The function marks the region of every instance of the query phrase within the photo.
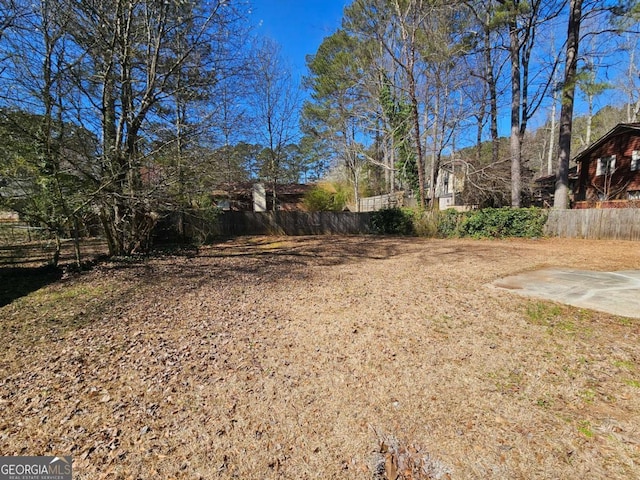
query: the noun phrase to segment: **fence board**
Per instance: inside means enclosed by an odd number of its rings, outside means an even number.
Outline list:
[[[546,235],[571,238],[602,239],[640,240],[640,208],[628,208],[626,209],[589,209],[567,210],[550,210],[549,217],[545,226]]]
[[[395,192],[397,193],[360,198],[358,212],[370,212],[388,208],[407,206],[407,201],[412,200],[405,197],[405,191]]]
[[[279,211],[277,212],[225,212],[218,217],[216,233],[221,236],[252,235],[265,235],[270,234],[293,235],[344,234],[363,234],[370,233],[370,213],[338,212],[313,212]]]
[[[372,214],[367,212],[322,212],[273,211],[269,212],[225,212],[218,216],[213,222],[195,217],[186,219],[185,232],[188,239],[193,231],[206,231],[219,236],[262,235],[276,234],[285,235],[362,234],[371,233],[370,223]],[[569,210],[550,210],[545,229],[546,235],[572,238],[601,239],[640,240],[640,209],[636,208],[626,209],[591,209]]]

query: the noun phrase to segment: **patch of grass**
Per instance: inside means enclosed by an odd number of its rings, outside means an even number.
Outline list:
[[[572,334],[591,335],[593,331],[588,325],[592,319],[593,313],[586,310],[579,310],[572,307],[554,304],[543,301],[537,301],[527,303],[525,315],[527,322],[533,325],[546,326],[550,334],[559,333]]]
[[[596,392],[591,389],[587,389],[580,393],[580,396],[584,402],[589,404],[593,403],[596,397]]]
[[[105,286],[94,286],[82,283],[57,290],[44,289],[32,293],[31,295],[34,300],[40,302],[46,302],[54,305],[61,301],[76,301],[81,302],[89,298],[98,297],[104,293],[105,293]]]
[[[553,326],[558,329],[570,333],[574,333],[577,329],[575,323],[570,320],[566,319],[562,319],[564,320],[561,320]]]
[[[491,372],[487,374],[488,378],[494,380],[496,388],[502,393],[515,393],[521,390],[524,378],[521,372],[514,370],[506,371]]]
[[[281,241],[279,242],[272,242],[264,244],[259,246],[259,248],[266,250],[271,250],[289,247],[291,245],[286,242]]]
[[[634,362],[621,360],[617,360],[613,362],[613,365],[618,368],[628,370],[635,370],[635,366]]]
[[[640,381],[632,379],[627,379],[629,380],[624,380],[624,383],[629,386],[636,388],[640,388]]]
[[[583,420],[585,421],[582,421],[578,422],[578,428],[577,426],[578,431],[588,438],[592,438],[594,437],[594,433],[592,429],[592,427],[589,421]]]
[[[583,321],[592,321],[594,318],[595,312],[591,310],[581,309],[577,309],[577,314],[578,320]]]
[[[540,397],[536,400],[536,404],[538,407],[547,409],[552,408],[554,403],[554,400],[550,395],[546,394],[542,397]]]
[[[527,305],[526,312],[528,322],[535,325],[550,326],[554,323],[554,320],[562,314],[561,306],[540,301],[536,302],[532,302]]]
[[[39,291],[48,285],[57,282],[62,276],[62,270],[50,267],[44,267],[42,268],[0,268],[0,284],[2,287],[0,290],[0,308],[16,300]]]
[[[562,369],[568,377],[572,380],[574,380],[579,375],[579,371],[575,369],[573,369],[566,365],[565,364],[562,368]]]
[[[632,326],[635,324],[634,319],[626,317],[619,317],[620,324],[624,326]]]
[[[82,280],[69,284],[57,283],[34,291],[23,297],[15,300],[8,308],[21,314],[11,316],[11,320],[5,321],[2,327],[5,331],[10,331],[15,335],[28,337],[30,341],[38,341],[44,339],[50,335],[58,336],[85,326],[93,317],[92,313],[100,309],[113,298],[114,293],[118,291],[120,287],[114,283],[95,285],[90,284]]]

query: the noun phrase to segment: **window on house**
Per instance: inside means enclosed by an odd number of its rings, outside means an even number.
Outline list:
[[[632,153],[631,162],[631,171],[636,171],[640,169],[640,151],[636,150],[635,149]]]
[[[611,155],[613,156],[603,157],[599,158],[597,164],[597,169],[596,176],[607,175],[611,175],[615,171],[616,155]]]
[[[628,191],[628,199],[631,200],[640,200],[640,190],[637,190],[633,191]]]

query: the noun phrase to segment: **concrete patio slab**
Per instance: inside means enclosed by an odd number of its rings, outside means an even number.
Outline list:
[[[491,285],[497,288],[509,290],[521,295],[550,300],[582,308],[586,308],[632,318],[640,318],[640,271],[636,270],[612,272],[604,272],[556,269],[545,269],[515,275],[494,281]]]

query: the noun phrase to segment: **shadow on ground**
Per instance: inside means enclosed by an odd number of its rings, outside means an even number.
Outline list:
[[[125,258],[114,258],[99,265],[96,269],[110,275],[118,275],[121,282],[133,282],[138,286],[159,287],[171,290],[174,296],[203,286],[221,282],[226,285],[267,284],[275,285],[282,280],[306,280],[315,272],[314,268],[331,267],[370,260],[383,261],[403,254],[411,241],[405,242],[397,238],[346,236],[269,237],[261,236],[223,239],[215,243],[197,248],[187,248],[183,246],[167,246],[154,250],[151,254]]]
[[[314,263],[325,265],[335,265],[365,259],[385,259],[393,257],[403,252],[399,246],[401,239],[397,237],[353,236],[299,236],[295,237],[255,237],[233,238],[215,243],[202,249],[198,254],[202,257],[221,258],[246,256],[250,257],[283,258],[281,257],[300,258],[302,263],[307,259]]]
[[[17,299],[57,281],[62,277],[62,269],[46,266],[47,267],[29,268],[0,268],[0,308],[12,302]]]

